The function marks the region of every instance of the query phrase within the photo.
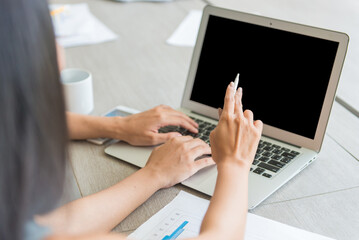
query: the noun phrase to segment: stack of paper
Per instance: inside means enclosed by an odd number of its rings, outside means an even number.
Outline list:
[[[202,11],[198,10],[191,10],[185,18],[166,42],[171,45],[178,46],[191,47],[195,46],[196,41],[199,29],[202,16]],[[252,12],[254,13],[252,14],[261,15],[261,13],[257,12]]]
[[[202,11],[196,10],[191,10],[184,20],[181,23],[175,31],[167,41],[168,44],[176,46],[182,46],[193,47],[195,44],[197,37],[201,19],[202,15]]]
[[[114,33],[95,17],[90,11],[87,4],[83,3],[81,4],[61,5],[57,4],[53,4],[49,6],[49,7],[53,14],[52,18],[56,36],[58,43],[64,47],[71,47],[75,46],[93,44],[100,43],[113,40],[117,38],[117,35]]]
[[[169,240],[191,238],[199,235],[201,223],[209,205],[209,201],[192,195],[185,192],[181,191],[176,198],[147,221],[128,237],[128,239],[141,240]],[[246,228],[245,240],[331,240],[329,238],[293,227],[268,219],[249,213],[248,212]]]

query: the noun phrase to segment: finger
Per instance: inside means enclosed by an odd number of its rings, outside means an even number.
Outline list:
[[[166,117],[166,121],[162,123],[161,122],[161,126],[169,126],[167,125],[179,126],[188,130],[191,132],[196,133],[198,133],[198,129],[190,123],[185,119],[177,116],[171,116],[167,118]]]
[[[197,128],[198,128],[198,123],[196,122],[191,118],[185,114],[179,111],[173,110],[175,109],[170,109],[170,112],[172,116],[176,116],[181,118],[187,121],[192,125]]]
[[[179,136],[181,137],[176,137],[176,140],[180,142],[187,142],[193,140],[193,137],[189,136]]]
[[[194,168],[195,172],[197,172],[202,169],[206,167],[214,165],[215,163],[211,157],[207,157],[209,158],[203,158],[198,160],[194,162]]]
[[[223,111],[222,113],[229,114],[233,114],[234,112],[234,84],[232,81],[228,86],[226,92],[224,104]]]
[[[198,123],[188,116],[183,113],[178,113],[180,114],[179,117],[180,117],[191,124],[193,127],[197,129],[199,125],[198,124]]]
[[[243,117],[243,112],[242,99],[242,95],[243,91],[242,88],[240,88],[236,91],[235,98],[235,107],[234,111],[236,115],[237,114],[241,117]]]
[[[186,142],[185,144],[186,149],[191,150],[197,148],[197,147],[202,148],[204,148],[208,150],[206,151],[211,151],[210,147],[202,140],[198,138],[193,138],[195,139],[192,139]],[[206,154],[210,154],[208,153],[203,153]]]
[[[188,127],[185,128],[189,130],[193,129],[197,129],[198,127],[198,123],[197,123],[192,119],[185,114],[181,112],[177,111],[173,109],[167,109],[165,115],[167,117],[162,118],[161,127],[164,126],[170,125],[174,122],[170,122],[167,120],[179,119],[183,121],[183,122],[187,122],[188,124],[192,126],[191,129],[186,128]]]
[[[245,118],[247,118],[251,124],[252,122],[253,124],[253,112],[252,111],[247,109],[248,110],[245,110],[243,114]]]
[[[260,120],[255,120],[257,121],[253,121],[255,122],[253,123],[255,127],[261,131],[262,131],[263,127],[263,122]]]
[[[221,108],[218,108],[218,114],[219,118],[220,118],[223,111]]]
[[[206,154],[211,154],[211,147],[203,141],[199,139],[193,139],[197,141],[191,141],[193,142],[197,142],[191,149],[190,151],[192,152],[192,150],[194,154],[199,154],[196,156],[200,156]]]
[[[152,143],[155,145],[160,144],[166,142],[171,139],[173,138],[183,136],[180,133],[176,132],[171,132],[167,133],[153,133],[154,141]]]

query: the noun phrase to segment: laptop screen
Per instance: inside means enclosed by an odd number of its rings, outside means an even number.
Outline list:
[[[240,72],[239,86],[243,88],[243,108],[253,110],[254,118],[262,120],[265,124],[309,138],[314,139],[320,115],[339,43],[327,40],[285,31],[210,15],[204,39],[190,100],[216,108],[223,106],[225,90],[230,81],[234,81],[236,75]]]

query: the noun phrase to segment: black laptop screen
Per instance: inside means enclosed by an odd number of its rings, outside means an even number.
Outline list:
[[[242,22],[215,16],[210,16],[199,60],[198,67],[190,100],[217,108],[223,106],[225,90],[230,81],[234,81],[236,75],[240,72],[239,86],[243,88],[243,108],[253,110],[255,119],[261,119],[265,124],[309,138],[314,139],[315,134],[339,43],[313,37]]]

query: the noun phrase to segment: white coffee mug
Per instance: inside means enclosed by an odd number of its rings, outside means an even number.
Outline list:
[[[81,114],[89,114],[93,110],[94,106],[93,97],[92,76],[90,72],[80,69],[70,68],[61,71],[61,79],[63,87],[66,109],[68,111]]]

